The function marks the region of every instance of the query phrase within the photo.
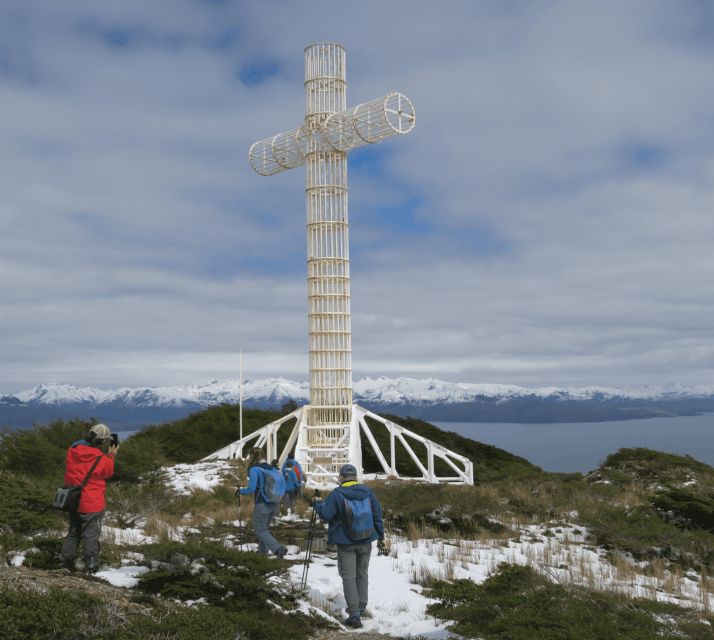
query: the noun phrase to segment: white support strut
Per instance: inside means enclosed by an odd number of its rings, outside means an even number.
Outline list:
[[[307,253],[310,398],[309,404],[210,455],[205,459],[242,457],[246,445],[266,446],[269,461],[278,456],[277,432],[289,420],[296,419],[296,424],[279,458],[282,463],[292,449],[309,478],[316,482],[335,482],[341,465],[351,463],[362,473],[361,432],[366,437],[384,471],[379,477],[398,477],[396,447],[400,443],[422,476],[413,479],[431,482],[473,483],[473,466],[470,461],[353,404],[348,212],[347,153],[352,150],[412,132],[416,121],[414,106],[406,96],[397,91],[347,109],[345,49],[338,43],[316,43],[305,48],[306,117],[302,126],[253,143],[247,156],[253,169],[261,175],[268,176],[304,165],[306,169]],[[366,417],[381,423],[389,432],[390,451],[388,463],[366,421]],[[435,473],[435,459],[440,459],[457,474],[441,478]],[[425,466],[408,441],[423,445],[426,453]]]
[[[354,461],[350,457],[350,444],[360,441],[360,432],[364,433],[382,469],[382,473],[378,472],[363,473],[361,464],[357,466],[360,479],[387,479],[391,478],[433,483],[473,484],[473,462],[466,457],[455,453],[403,427],[357,405],[352,406],[354,422],[341,440],[329,445],[310,447],[297,446],[296,457],[310,477],[312,484],[319,485],[334,481],[341,464]],[[246,448],[277,440],[278,430],[291,419],[297,420],[279,457],[276,449],[269,449],[267,453],[268,460],[278,456],[281,466],[296,440],[299,441],[300,433],[311,430],[306,421],[308,413],[306,405],[282,418],[207,456],[203,460],[222,459],[239,459]],[[406,477],[398,472],[395,451],[397,442],[401,443],[420,475]],[[367,422],[366,417],[387,428],[390,442],[388,456],[382,451]],[[453,471],[454,475],[441,475],[436,472],[436,460],[441,461]],[[418,445],[423,446],[423,452],[413,450]]]

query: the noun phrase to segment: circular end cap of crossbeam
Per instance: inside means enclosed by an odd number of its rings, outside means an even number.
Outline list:
[[[411,101],[404,94],[397,92],[392,92],[384,98],[384,108],[386,120],[388,124],[396,134],[402,135],[411,132],[415,125],[416,119],[415,109]]]
[[[248,155],[249,162],[252,168],[259,174],[265,176],[269,176],[284,170],[281,166],[276,163],[272,156],[271,143],[271,139],[256,142],[250,147]]]

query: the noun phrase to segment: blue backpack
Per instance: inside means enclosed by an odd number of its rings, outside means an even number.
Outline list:
[[[267,469],[258,467],[263,479],[263,482],[260,488],[261,494],[266,502],[275,503],[281,502],[286,490],[286,485],[284,477],[278,469]]]
[[[340,521],[345,532],[349,539],[356,542],[365,540],[371,537],[375,532],[373,521],[373,515],[369,496],[360,500],[352,499],[342,496],[343,500],[343,507],[340,514]]]

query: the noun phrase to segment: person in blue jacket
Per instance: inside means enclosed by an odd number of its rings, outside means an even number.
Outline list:
[[[349,463],[341,467],[339,474],[340,486],[331,492],[324,502],[315,499],[314,507],[318,516],[328,523],[328,544],[337,545],[338,572],[342,580],[348,615],[346,626],[359,629],[362,625],[361,618],[364,614],[368,603],[368,571],[373,542],[377,540],[380,554],[386,551],[384,540],[384,530],[381,506],[374,493],[369,487],[357,482],[357,469]],[[356,518],[353,517],[357,509],[361,509],[362,518],[359,532],[355,530]]]
[[[298,492],[300,485],[297,475],[291,462],[288,460],[283,467],[283,475],[285,479],[286,487],[283,503],[286,506],[288,515],[292,513],[293,504]]]
[[[236,494],[243,495],[254,495],[255,499],[253,514],[253,528],[259,542],[258,547],[258,553],[266,556],[270,550],[278,559],[283,559],[287,552],[287,548],[279,543],[269,531],[269,527],[280,508],[280,500],[270,502],[266,500],[265,489],[265,471],[276,472],[275,468],[268,463],[261,448],[253,448],[248,464],[248,486],[239,488]]]
[[[291,451],[283,464],[281,470],[284,474],[290,462],[297,477],[298,487],[294,497],[299,497],[301,490],[306,485],[306,478],[302,467],[295,457],[294,451]]]

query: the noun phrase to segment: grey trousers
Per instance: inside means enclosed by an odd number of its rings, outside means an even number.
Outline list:
[[[258,554],[267,555],[269,550],[275,554],[283,546],[269,533],[268,529],[274,517],[278,514],[280,503],[270,503],[260,502],[255,504],[253,514],[253,529],[259,542],[258,547]]]
[[[348,616],[360,616],[367,606],[368,600],[368,571],[372,546],[371,542],[355,544],[337,544],[337,550],[338,572],[343,582],[343,589],[347,607]]]
[[[80,541],[84,540],[84,555],[85,569],[96,570],[99,566],[101,528],[104,512],[85,513],[69,512],[69,530],[64,540],[61,554],[62,560],[65,564],[73,563],[76,558]]]
[[[293,509],[297,489],[292,491],[286,491],[283,497],[283,503],[287,509]]]

